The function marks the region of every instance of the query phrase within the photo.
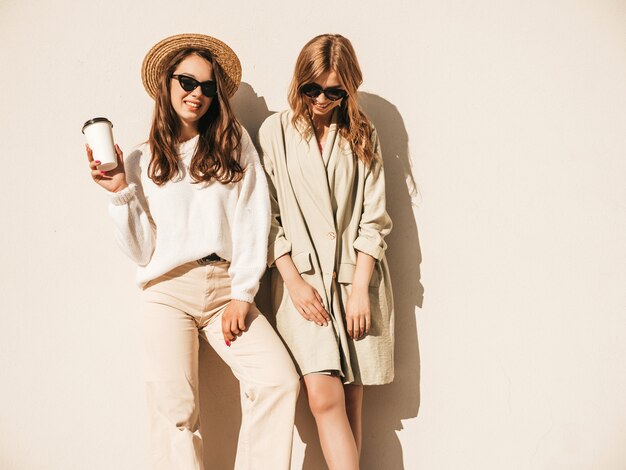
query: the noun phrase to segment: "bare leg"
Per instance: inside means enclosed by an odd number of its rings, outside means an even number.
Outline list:
[[[319,374],[309,374],[304,377],[309,405],[316,422],[322,450],[329,470],[358,470],[358,451],[346,412],[345,403],[344,387],[339,377]]]
[[[363,391],[363,385],[353,385],[349,384],[344,386],[346,412],[354,438],[356,443],[358,455],[360,456],[362,444],[362,413]]]

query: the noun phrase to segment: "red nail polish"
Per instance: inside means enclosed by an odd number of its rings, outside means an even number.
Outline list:
[[[95,161],[96,165],[100,165],[101,163],[101,161]]]
[[[226,340],[225,343],[227,347],[230,347],[231,343],[230,341]]]
[[[101,171],[99,172],[103,175],[106,175],[106,172],[105,171]]]

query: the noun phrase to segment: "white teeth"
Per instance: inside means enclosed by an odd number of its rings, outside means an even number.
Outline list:
[[[185,103],[191,107],[196,108],[194,109],[198,109],[200,106],[200,104],[199,103],[185,102]]]

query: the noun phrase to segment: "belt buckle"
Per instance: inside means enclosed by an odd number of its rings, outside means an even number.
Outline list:
[[[206,256],[195,261],[202,266],[217,262],[222,260],[223,259],[216,254],[214,253],[211,254]]]

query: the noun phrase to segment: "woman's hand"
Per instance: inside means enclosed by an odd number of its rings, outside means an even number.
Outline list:
[[[326,326],[330,320],[330,316],[324,307],[322,299],[316,289],[299,276],[299,279],[295,279],[291,284],[287,284],[287,288],[292,301],[299,313],[308,321],[312,321],[321,326]]]
[[[353,288],[348,298],[346,305],[346,329],[349,336],[353,339],[357,340],[362,338],[369,333],[371,322],[371,317],[369,293],[367,287],[363,289],[356,288],[353,284]]]
[[[106,172],[98,170],[97,167],[101,162],[93,160],[93,153],[90,147],[86,144],[86,151],[90,166],[92,179],[103,188],[114,193],[118,192],[124,189],[128,186],[125,173],[123,157],[123,153],[117,144],[115,144],[115,151],[117,156],[118,166],[112,170]]]
[[[245,319],[251,307],[250,303],[238,300],[231,300],[226,307],[222,315],[222,330],[224,339],[227,346],[238,337],[241,336],[246,329]]]
[[[326,326],[330,320],[330,316],[324,307],[322,298],[315,288],[314,288],[303,279],[292,260],[290,253],[286,253],[275,260],[275,264],[279,271],[291,298],[292,302],[300,314],[307,320],[312,321],[321,326]]]
[[[375,259],[371,256],[362,252],[358,251],[355,270],[352,281],[351,293],[348,297],[345,308],[346,318],[346,329],[349,336],[353,339],[357,340],[362,338],[369,333],[371,322],[371,316],[369,292],[369,285],[375,266]]]

